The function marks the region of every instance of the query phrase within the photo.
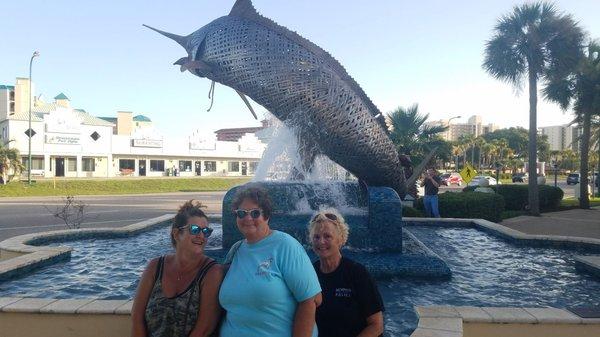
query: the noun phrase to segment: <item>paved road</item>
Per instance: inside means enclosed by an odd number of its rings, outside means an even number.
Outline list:
[[[83,196],[76,199],[83,202],[88,206],[82,227],[115,227],[127,225],[165,214],[174,213],[183,202],[192,199],[197,199],[206,205],[208,213],[220,213],[222,200],[225,192],[200,192],[196,193],[176,193],[118,196]],[[0,241],[18,235],[36,232],[66,228],[65,224],[59,219],[52,216],[46,207],[52,210],[64,204],[63,200],[59,197],[29,197],[25,198],[0,198]]]

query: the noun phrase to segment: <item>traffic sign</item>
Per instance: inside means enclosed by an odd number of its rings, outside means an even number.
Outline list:
[[[476,176],[477,172],[469,163],[466,163],[465,167],[460,171],[460,174],[464,182],[467,184]]]

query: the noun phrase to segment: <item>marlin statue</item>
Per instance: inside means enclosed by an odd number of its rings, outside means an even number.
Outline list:
[[[317,45],[271,20],[260,15],[253,6],[251,0],[237,0],[229,14],[215,20],[187,36],[179,36],[146,26],[176,41],[187,51],[187,55],[175,62],[182,70],[210,80],[235,89],[256,118],[246,96],[251,98],[289,126],[295,127],[299,140],[303,169],[310,170],[316,155],[323,154],[369,185],[391,187],[403,198],[406,192],[404,173],[398,153],[388,134],[384,116],[337,60]]]

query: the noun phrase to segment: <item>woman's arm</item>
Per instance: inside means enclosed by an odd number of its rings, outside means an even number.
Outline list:
[[[293,337],[308,337],[312,336],[312,332],[314,328],[315,324],[315,316],[316,308],[320,305],[322,301],[322,296],[320,292],[318,294],[298,304],[295,315],[293,326]]]
[[[219,304],[218,297],[220,286],[224,275],[222,266],[218,264],[209,269],[201,284],[201,295],[198,319],[194,328],[190,334],[190,337],[204,337],[209,336],[216,329],[221,313],[221,308]]]
[[[377,337],[383,334],[384,328],[383,319],[383,315],[381,311],[370,316],[366,318],[367,325],[361,332],[357,337]]]
[[[156,258],[151,260],[142,274],[135,296],[131,314],[132,324],[131,337],[147,337],[147,331],[145,321],[145,311],[154,283],[154,279],[158,263],[158,259]]]

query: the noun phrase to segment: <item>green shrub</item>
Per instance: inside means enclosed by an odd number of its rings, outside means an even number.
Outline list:
[[[521,184],[506,184],[502,185],[488,186],[505,198],[505,209],[517,211],[525,210],[528,203],[528,186]],[[540,204],[540,209],[546,211],[557,210],[564,195],[563,191],[561,188],[548,185],[538,185]],[[476,187],[472,186],[468,186],[463,189],[463,192],[469,192],[474,191]]]
[[[447,192],[439,195],[439,208],[441,217],[458,218],[465,218],[484,219],[495,222],[500,222],[502,218],[502,213],[504,210],[504,198],[500,195],[491,193],[471,192],[463,193]],[[423,198],[419,198],[416,203],[417,209],[424,212]]]
[[[405,217],[424,217],[424,213],[417,209],[412,207],[404,206],[402,208],[402,216]]]

